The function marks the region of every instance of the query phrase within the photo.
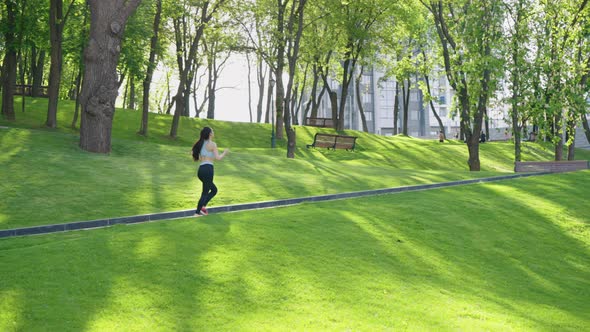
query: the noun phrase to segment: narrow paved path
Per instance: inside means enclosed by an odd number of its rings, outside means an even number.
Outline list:
[[[433,189],[455,186],[497,181],[548,174],[545,172],[541,173],[522,173],[500,176],[430,184],[426,184],[371,190],[315,196],[260,202],[231,205],[207,208],[209,213],[231,212],[285,206],[297,204],[305,202],[317,202],[368,196],[415,191]],[[162,220],[192,217],[196,209],[187,210],[159,213],[85,221],[11,229],[4,230],[0,230],[0,238],[35,235],[59,232],[78,230],[107,227],[119,224],[131,224]]]

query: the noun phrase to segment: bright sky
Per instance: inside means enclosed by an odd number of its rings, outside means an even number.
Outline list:
[[[215,117],[218,120],[249,122],[250,120],[248,105],[248,93],[247,66],[245,57],[241,56],[232,56],[227,62],[220,76],[217,86]],[[154,75],[152,91],[156,91],[165,89],[166,81],[163,69],[160,65]],[[252,92],[253,112],[256,112],[256,104],[258,96],[258,90],[256,80],[255,67],[252,67]],[[178,83],[177,76],[177,68],[168,68],[173,71],[170,84],[173,87],[171,93],[173,96],[176,92],[176,87]],[[200,90],[197,96],[199,104],[202,100],[202,92]],[[194,107],[192,104],[193,99],[191,95],[191,116],[194,116]],[[121,102],[123,95],[123,91],[121,91],[119,97],[119,102]],[[206,117],[206,106],[204,111],[201,116]],[[255,114],[253,116],[255,120]]]

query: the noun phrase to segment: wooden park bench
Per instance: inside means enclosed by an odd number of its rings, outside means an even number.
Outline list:
[[[308,144],[306,148],[313,147],[322,147],[335,149],[339,149],[354,150],[357,137],[353,136],[337,135],[330,134],[316,133],[312,144]]]
[[[15,85],[15,89],[14,94],[17,95],[32,96],[33,89],[33,85]],[[47,97],[49,96],[48,87],[49,86],[40,86],[39,89],[39,97]]]
[[[334,127],[334,122],[332,118],[317,118],[307,117],[305,123],[305,125],[309,126],[322,127],[330,127],[330,128]]]
[[[519,162],[515,162],[515,172],[566,172],[587,169],[589,169],[589,162],[586,160],[574,160],[570,161],[535,161]]]

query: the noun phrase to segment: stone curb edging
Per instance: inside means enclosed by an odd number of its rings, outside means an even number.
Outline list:
[[[352,192],[314,196],[269,201],[212,207],[207,210],[211,213],[231,212],[292,205],[308,202],[317,202],[360,197],[440,188],[478,183],[490,182],[510,179],[550,174],[549,172],[539,172],[535,173],[526,173],[484,178],[473,179],[439,183],[407,186]],[[38,226],[23,228],[0,230],[0,238],[35,235],[69,231],[108,227],[120,224],[130,224],[148,222],[160,220],[183,218],[194,216],[194,209],[186,210],[141,215],[74,222],[68,223]]]

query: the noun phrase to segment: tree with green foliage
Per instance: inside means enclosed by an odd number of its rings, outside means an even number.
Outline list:
[[[272,34],[271,19],[269,12],[273,2],[266,0],[265,1],[247,2],[238,2],[236,7],[230,12],[233,20],[241,25],[243,34],[247,40],[245,52],[248,54],[252,52],[255,54],[256,72],[256,80],[258,88],[258,96],[256,116],[257,122],[262,122],[264,117],[264,123],[270,123],[271,102],[271,98],[274,87],[270,83],[274,79],[272,75],[272,69],[275,57],[276,49],[273,45],[275,41]],[[266,111],[263,112],[264,104],[266,104]],[[266,103],[264,100],[266,95]]]
[[[131,109],[136,109],[138,100],[141,100],[143,90],[138,88],[138,83],[144,79],[149,65],[148,61],[151,51],[151,39],[146,38],[154,33],[153,21],[156,14],[158,5],[150,1],[143,1],[138,7],[134,14],[130,17],[127,25],[123,42],[125,46],[122,49],[119,64],[119,72],[125,72],[125,76],[123,102],[123,107]],[[157,48],[152,51],[156,52]]]
[[[62,48],[63,36],[63,31],[69,15],[74,5],[74,0],[71,1],[64,15],[63,0],[50,0],[49,20],[51,48],[51,62],[49,75],[49,79],[48,96],[49,94],[47,117],[45,125],[50,128],[57,128],[57,111],[59,96],[60,85],[62,77],[63,52]]]
[[[236,22],[226,17],[214,17],[205,29],[202,44],[203,54],[206,63],[207,81],[206,89],[207,101],[207,119],[215,119],[216,94],[219,89],[218,82],[222,72],[229,58],[236,52],[242,51],[244,48],[241,44],[241,36]]]
[[[247,31],[250,39],[271,69],[272,73],[271,77],[275,79],[275,103],[276,121],[273,125],[276,129],[276,139],[283,139],[285,131],[287,135],[287,158],[294,158],[295,144],[296,140],[295,131],[292,127],[291,102],[293,94],[295,77],[297,73],[297,66],[304,26],[304,16],[307,0],[268,0],[257,2],[250,10],[260,29],[254,31]],[[269,36],[262,39],[262,43],[255,35],[262,31]],[[282,78],[286,70],[288,80],[286,89]],[[269,94],[271,88],[269,84]]]
[[[80,148],[91,152],[106,153],[111,152],[111,136],[112,126],[115,110],[115,101],[118,94],[117,66],[121,49],[121,43],[128,18],[137,8],[141,0],[88,0],[88,5],[90,9],[90,22],[89,41],[84,53],[85,65],[84,81],[82,86],[81,99],[82,111],[80,133]]]
[[[73,4],[77,7],[71,11],[68,23],[64,28],[64,35],[65,37],[63,42],[64,62],[66,64],[62,69],[62,76],[67,76],[72,78],[69,84],[64,84],[66,88],[66,97],[75,101],[74,113],[70,127],[74,129],[79,127],[80,101],[81,88],[84,70],[84,48],[87,43],[89,27],[89,10],[85,2],[79,1]],[[63,97],[63,92],[59,95]]]
[[[26,79],[20,84],[26,84],[31,85],[31,97],[40,97],[42,93],[41,88],[44,83],[46,70],[45,70],[47,52],[50,47],[50,40],[46,37],[50,36],[48,21],[49,7],[49,2],[45,0],[26,0],[21,3],[27,7],[21,10],[21,25],[23,28],[23,44],[21,47],[21,53],[25,53],[25,57],[21,57],[21,62],[28,62],[28,64],[22,63],[18,66],[27,68],[25,74]]]
[[[227,0],[218,0],[216,1],[202,1],[190,6],[195,12],[194,17],[195,21],[190,24],[195,30],[190,37],[186,34],[187,26],[182,20],[187,16],[176,17],[175,25],[176,43],[178,48],[177,53],[179,69],[179,85],[174,99],[176,105],[169,137],[176,138],[180,116],[186,112],[188,97],[190,91],[190,87],[197,63],[197,54],[204,30],[209,22],[213,19],[214,15],[218,15],[220,11],[227,2]]]
[[[9,120],[15,120],[14,99],[14,94],[16,82],[17,56],[18,43],[17,34],[17,2],[13,0],[5,0],[5,16],[2,22],[2,27],[4,38],[5,53],[2,65],[2,104],[1,113],[4,119]]]
[[[418,84],[423,95],[424,101],[430,108],[434,116],[437,121],[439,127],[439,131],[442,135],[442,140],[446,139],[447,135],[446,131],[441,118],[436,109],[434,105],[435,98],[432,94],[430,80],[431,74],[434,69],[432,60],[430,56],[432,55],[423,48],[422,47],[421,54],[419,57],[419,71],[423,78],[423,81],[419,81]]]
[[[506,63],[506,70],[508,74],[506,79],[510,93],[507,100],[510,104],[510,108],[509,112],[514,142],[514,161],[521,161],[522,150],[521,145],[523,130],[533,114],[530,110],[535,107],[530,107],[534,104],[533,93],[533,81],[535,72],[529,59],[534,58],[532,50],[534,45],[531,39],[531,28],[534,12],[530,10],[534,4],[532,0],[514,0],[504,2],[507,14],[507,22],[504,29],[507,42],[504,46],[507,60]]]
[[[279,41],[277,45],[277,65],[275,73],[277,80],[276,100],[277,114],[280,112],[284,115],[284,128],[287,135],[287,158],[294,158],[296,142],[296,133],[292,126],[290,102],[292,97],[294,80],[296,73],[302,34],[304,26],[304,10],[308,0],[293,0],[285,22],[278,18],[277,25],[279,26],[286,22],[285,30],[278,28],[280,34]],[[287,61],[288,79],[286,94],[283,96],[282,67],[285,57]],[[278,0],[279,9],[282,5],[281,2],[283,0]],[[284,0],[285,8],[288,1]],[[283,15],[279,13],[279,18]],[[280,126],[278,126],[277,131],[279,130]]]
[[[557,3],[546,1],[540,1],[533,27],[533,35],[537,38],[535,60],[533,65],[537,74],[534,83],[535,100],[533,118],[539,129],[539,134],[554,145],[554,160],[563,160],[563,150],[565,145],[571,146],[580,114],[585,114],[586,110],[584,94],[587,88],[582,85],[586,64],[587,50],[585,33],[587,22],[588,10],[587,1],[578,2],[573,0]]]
[[[150,39],[150,47],[147,65],[146,68],[145,77],[143,81],[143,91],[142,114],[142,119],[139,131],[137,132],[141,135],[146,136],[148,135],[148,117],[150,102],[150,89],[154,72],[157,65],[156,57],[158,52],[159,39],[162,11],[162,0],[156,0],[154,16],[152,27],[152,35]]]
[[[468,1],[460,0],[448,2],[429,0],[421,0],[422,4],[430,11],[441,44],[445,70],[449,83],[454,90],[460,112],[460,123],[461,129],[464,134],[469,154],[468,164],[471,171],[480,171],[479,144],[480,134],[490,98],[494,93],[497,81],[501,75],[502,61],[493,51],[501,42],[501,31],[503,20],[503,11],[498,2],[489,0]]]

